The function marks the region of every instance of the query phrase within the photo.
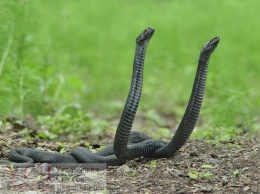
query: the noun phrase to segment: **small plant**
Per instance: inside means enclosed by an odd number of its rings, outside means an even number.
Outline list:
[[[205,164],[201,166],[201,168],[210,169],[213,167],[211,166],[213,165]]]
[[[66,149],[64,148],[63,147],[60,151],[60,153],[64,154],[65,152],[66,154]]]
[[[65,148],[67,144],[68,143],[62,142],[56,142],[55,144],[60,147],[63,148]]]
[[[55,139],[57,138],[59,134],[66,135],[67,133],[70,137],[75,138],[85,133],[91,132],[95,135],[99,135],[101,134],[105,131],[104,130],[108,128],[108,124],[106,121],[99,119],[91,119],[89,114],[84,114],[78,110],[77,115],[65,114],[59,114],[52,116],[38,116],[37,119],[37,123],[41,126],[41,130],[38,132],[37,137],[45,139]]]
[[[157,167],[156,166],[156,161],[154,160],[153,159],[150,163],[150,167],[153,168]]]
[[[228,142],[231,138],[232,137],[228,134],[224,134],[226,135],[221,136],[219,140],[221,142]]]
[[[197,179],[199,176],[199,172],[197,171],[190,171],[188,174],[189,177],[193,179]]]
[[[52,133],[48,131],[49,132],[44,131],[46,132],[39,132],[36,136],[36,137],[44,139],[52,139],[50,140],[55,139],[59,136],[56,134]]]
[[[203,177],[207,179],[210,179],[212,177],[212,173],[208,172],[207,172],[203,174]]]
[[[107,146],[100,146],[100,147],[95,150],[99,151],[102,150]]]
[[[84,143],[84,146],[88,148],[88,149],[92,149],[91,143],[87,141]]]
[[[237,169],[233,171],[233,174],[235,177],[239,175],[239,171]]]

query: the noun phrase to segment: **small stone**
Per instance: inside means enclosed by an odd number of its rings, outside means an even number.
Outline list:
[[[222,180],[221,178],[222,184],[223,186],[227,185],[228,181],[227,176],[223,176]]]
[[[23,194],[37,194],[37,191],[27,191]]]
[[[13,186],[19,186],[24,184],[24,181],[19,180],[14,182],[10,185]]]
[[[247,191],[251,189],[249,188],[251,187],[247,186],[242,190]]]
[[[222,163],[222,160],[211,158],[213,159],[209,159],[209,163],[214,164],[218,164]]]
[[[204,187],[205,186],[201,187],[201,191],[204,192],[211,192],[213,188],[212,186]]]
[[[123,165],[121,166],[116,170],[121,173],[123,173],[121,172],[126,173],[131,172],[131,170],[127,165]]]

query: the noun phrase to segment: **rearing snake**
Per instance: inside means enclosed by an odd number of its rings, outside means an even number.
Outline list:
[[[212,53],[213,53],[219,42],[219,38],[217,36],[204,45],[201,51],[193,87],[189,102],[184,115],[176,132],[169,143],[159,140],[155,140],[144,134],[136,131],[131,131],[132,126],[138,106],[142,89],[143,75],[143,71],[146,49],[150,40],[154,33],[154,28],[148,28],[139,35],[136,40],[136,48],[134,60],[132,79],[129,93],[115,136],[114,144],[108,146],[102,150],[96,153],[93,153],[88,149],[81,147],[75,148],[68,154],[61,154],[57,152],[50,152],[29,148],[20,148],[12,149],[9,154],[9,161],[0,161],[0,163],[7,163],[19,167],[28,166],[29,164],[40,163],[105,163],[109,166],[115,166],[122,165],[127,160],[142,156],[147,157],[159,158],[164,157],[171,157],[183,146],[188,139],[194,128],[198,118],[203,98],[204,93],[209,60]]]

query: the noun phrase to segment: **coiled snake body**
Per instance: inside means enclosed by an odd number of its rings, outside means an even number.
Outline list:
[[[115,136],[114,144],[107,147],[104,150],[94,153],[87,149],[82,147],[75,148],[68,154],[62,154],[55,152],[40,151],[40,150],[28,148],[12,149],[9,154],[9,159],[14,166],[21,167],[35,163],[105,163],[109,166],[115,166],[122,165],[127,160],[142,156],[147,157],[161,158],[162,157],[171,157],[183,146],[188,139],[194,128],[198,118],[203,98],[209,61],[211,55],[217,46],[219,41],[218,37],[214,38],[204,45],[201,51],[193,87],[187,108],[179,126],[175,134],[169,143],[159,140],[153,139],[142,133],[131,130],[135,115],[137,110],[142,89],[144,60],[147,46],[154,33],[154,29],[148,28],[139,35],[136,40],[136,48],[134,60],[132,79],[129,93]]]

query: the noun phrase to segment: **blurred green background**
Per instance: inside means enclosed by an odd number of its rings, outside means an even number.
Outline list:
[[[90,112],[98,117],[119,118],[126,99],[130,84],[135,44],[135,38],[146,28],[150,26],[154,27],[156,31],[148,47],[145,63],[144,82],[143,90],[138,112],[142,114],[150,111],[180,120],[189,98],[197,66],[198,57],[202,46],[213,37],[219,36],[221,40],[210,61],[206,91],[201,113],[202,123],[203,128],[239,128],[247,126],[251,129],[259,129],[260,117],[260,46],[259,1],[223,0],[172,1],[168,0],[126,0],[122,1],[110,0],[89,1],[85,0],[70,1],[66,0],[44,0],[40,1],[26,0],[1,0],[0,5],[0,109],[2,116],[18,116],[22,118],[26,115],[49,115],[69,109]]]

